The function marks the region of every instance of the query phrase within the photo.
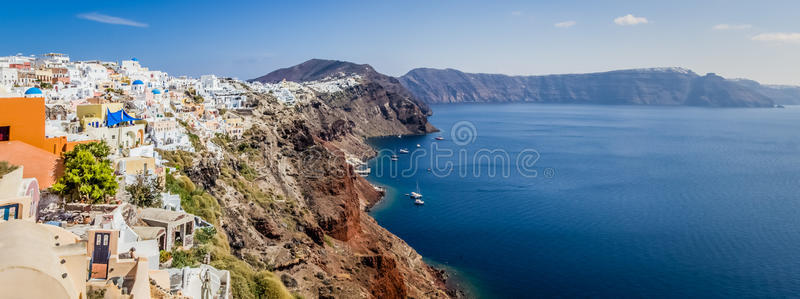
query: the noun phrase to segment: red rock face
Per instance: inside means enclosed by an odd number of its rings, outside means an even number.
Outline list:
[[[359,232],[360,210],[359,199],[354,180],[355,174],[345,161],[344,157],[330,152],[324,147],[313,153],[321,161],[311,163],[318,167],[308,170],[313,172],[306,175],[304,187],[306,193],[312,203],[312,209],[315,213],[317,222],[324,232],[330,236],[342,241],[348,241]],[[309,163],[308,159],[304,159],[302,163]]]
[[[395,260],[390,257],[381,255],[369,256],[362,257],[361,263],[376,270],[377,274],[369,287],[370,292],[373,298],[406,298],[408,294],[405,285],[405,283],[399,271]]]

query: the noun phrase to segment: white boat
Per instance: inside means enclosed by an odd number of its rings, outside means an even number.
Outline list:
[[[399,152],[401,154],[408,154],[409,152],[409,150],[404,148],[402,149],[400,149]]]
[[[416,192],[411,192],[409,195],[410,198],[419,200],[419,199],[423,197],[421,193],[420,194],[420,190],[418,182],[417,181]]]
[[[371,172],[371,168],[367,167],[368,168],[359,168],[355,169],[355,172],[359,175],[363,177],[364,177],[368,176]]]
[[[419,148],[422,146],[419,144],[417,144],[416,147]]]
[[[445,139],[441,136],[437,136],[436,138],[435,136],[435,140],[443,140]]]
[[[416,199],[414,203],[416,204],[414,205],[424,205],[424,201],[423,201],[420,199]]]
[[[398,156],[396,155],[392,155],[391,157],[391,161],[396,161],[398,160]]]

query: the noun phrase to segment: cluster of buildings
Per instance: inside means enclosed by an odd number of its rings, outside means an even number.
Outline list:
[[[299,102],[313,98],[315,93],[335,93],[360,84],[361,77],[356,74],[347,74],[341,73],[334,77],[328,77],[321,80],[302,82],[283,81],[278,83],[265,83],[255,82],[249,83],[251,88],[258,92],[273,94],[281,103],[288,105],[293,105]]]
[[[125,186],[136,182],[140,176],[163,179],[170,170],[156,150],[195,150],[190,129],[203,141],[220,134],[239,139],[250,124],[237,113],[253,108],[247,96],[256,93],[271,94],[287,106],[312,98],[315,93],[333,93],[359,84],[360,77],[344,75],[306,83],[284,82],[273,84],[251,83],[208,75],[199,78],[177,77],[142,66],[136,58],[119,62],[101,61],[73,61],[65,54],[51,53],[38,56],[0,56],[0,240],[0,289],[14,296],[39,298],[230,298],[230,274],[203,263],[198,267],[175,268],[161,256],[167,252],[190,249],[196,244],[194,236],[198,230],[213,228],[208,222],[182,210],[180,196],[161,192],[161,206],[145,208],[129,204]],[[110,161],[120,189],[108,204],[54,204],[62,200],[48,190],[64,172],[63,155],[80,144],[103,141],[111,148]]]
[[[163,253],[188,250],[195,246],[195,232],[212,227],[208,222],[181,209],[180,195],[161,193],[161,207],[137,207],[127,202],[126,185],[134,183],[139,176],[164,178],[169,169],[155,149],[195,151],[186,128],[209,135],[227,134],[236,139],[245,131],[246,122],[233,111],[245,108],[246,95],[243,89],[212,76],[195,79],[170,77],[164,72],[149,70],[133,58],[120,63],[96,61],[73,62],[64,54],[47,54],[40,57],[20,56],[0,57],[0,238],[6,241],[0,243],[0,288],[13,297],[48,298],[230,298],[230,273],[205,264],[195,267],[172,267],[171,260],[162,258]],[[57,206],[58,196],[47,191],[64,172],[63,154],[72,150],[80,143],[103,141],[111,148],[110,162],[120,187],[108,204],[92,204],[69,203]]]
[[[46,129],[47,137],[64,137],[66,142],[78,142],[88,140],[104,140],[116,148],[127,149],[151,143],[155,148],[169,150],[193,150],[183,123],[207,134],[236,134],[245,130],[241,121],[227,122],[234,116],[224,117],[220,112],[247,108],[247,90],[244,84],[218,78],[212,75],[199,78],[173,77],[164,72],[150,69],[141,65],[138,59],[134,58],[120,62],[96,61],[72,61],[65,54],[51,53],[40,56],[14,56],[0,57],[0,97],[43,98],[47,112]]]
[[[160,193],[162,206],[147,208],[135,207],[125,201],[124,185],[133,183],[139,175],[163,178],[167,169],[147,138],[146,122],[130,115],[117,103],[87,104],[78,105],[75,113],[81,121],[79,132],[87,134],[89,139],[73,141],[63,136],[47,136],[45,98],[30,97],[0,98],[0,216],[0,256],[0,288],[12,296],[35,298],[230,298],[230,272],[209,266],[172,268],[169,260],[162,264],[160,253],[191,249],[195,245],[194,236],[198,229],[208,229],[212,224],[182,210],[179,195]],[[99,139],[106,140],[112,147],[111,160],[120,188],[112,203],[96,205],[69,203],[59,206],[48,202],[45,195],[57,197],[45,191],[55,183],[63,170],[61,155],[81,143],[92,142]],[[44,213],[56,208],[56,213]]]

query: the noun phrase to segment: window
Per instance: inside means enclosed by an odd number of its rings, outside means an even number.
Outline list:
[[[15,219],[19,219],[18,216],[19,204],[10,204],[8,205],[0,206],[0,218],[1,216],[3,220]]]
[[[10,126],[4,126],[0,127],[0,141],[6,141],[10,140]]]

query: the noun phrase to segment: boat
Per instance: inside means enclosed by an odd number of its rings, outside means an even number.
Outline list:
[[[419,148],[422,146],[419,144],[417,144],[416,147]]]
[[[398,138],[402,138],[402,135],[397,135]]]
[[[402,149],[400,149],[399,152],[401,154],[408,154],[409,152],[409,150],[404,148]]]
[[[424,201],[421,200],[421,199],[417,199],[414,201],[415,205],[424,205]]]
[[[412,192],[408,195],[413,199],[417,199],[418,201],[421,197],[422,199],[422,193],[421,195],[420,190],[418,182],[417,181],[416,192]]]
[[[356,168],[355,171],[357,174],[363,177],[364,177],[368,176],[371,172],[371,168],[367,167],[365,168]]]
[[[392,155],[391,157],[391,161],[397,161],[399,157],[396,155]]]
[[[436,138],[435,136],[435,140],[443,140],[445,139],[441,136],[437,136]]]
[[[773,108],[785,108],[785,106],[779,104],[777,104],[773,106],[775,107]]]

